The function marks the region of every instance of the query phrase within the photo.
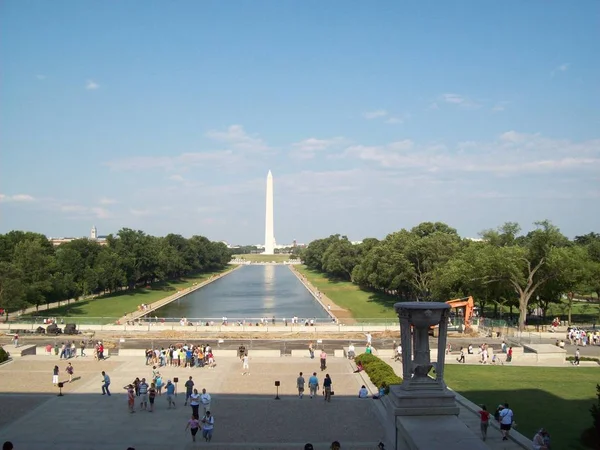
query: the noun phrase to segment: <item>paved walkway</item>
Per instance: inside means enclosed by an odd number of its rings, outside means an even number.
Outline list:
[[[212,408],[215,418],[215,432],[210,447],[216,449],[301,449],[307,441],[313,443],[316,450],[327,449],[333,440],[340,440],[344,449],[375,449],[378,442],[384,438],[384,430],[377,414],[376,401],[356,398],[360,384],[346,359],[330,359],[327,371],[332,377],[335,394],[331,403],[325,403],[322,397],[298,399],[295,383],[299,371],[304,371],[305,377],[315,369],[322,380],[317,359],[301,358],[250,358],[251,375],[241,375],[241,362],[236,358],[220,358],[216,369],[165,368],[161,371],[165,378],[179,377],[177,409],[168,411],[166,396],[157,397],[155,413],[138,411],[134,414],[128,414],[124,386],[137,376],[151,378],[151,367],[145,366],[142,358],[114,357],[102,362],[96,362],[91,358],[71,359],[77,380],[63,389],[64,397],[53,395],[59,390],[51,385],[52,369],[56,363],[61,367],[63,382],[65,362],[54,357],[41,355],[22,358],[0,367],[0,441],[12,440],[18,450],[46,449],[51,450],[124,450],[130,445],[138,450],[191,449],[208,445],[204,442],[192,444],[190,434],[183,431],[192,409],[183,405],[182,385],[191,374],[198,388],[206,387],[213,397]],[[100,395],[101,373],[104,368],[112,379],[112,397]],[[275,400],[275,380],[281,381],[280,400]]]

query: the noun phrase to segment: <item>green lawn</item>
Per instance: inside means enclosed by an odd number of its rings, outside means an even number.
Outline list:
[[[445,381],[450,387],[476,404],[485,404],[492,413],[500,403],[508,402],[515,413],[515,420],[518,425],[517,430],[528,438],[532,439],[536,430],[543,426],[550,432],[552,439],[552,448],[580,450],[586,448],[579,444],[582,431],[592,426],[592,419],[588,409],[596,402],[596,385],[600,380],[600,369],[593,367],[567,367],[563,368],[445,365]]]
[[[394,303],[398,302],[397,298],[387,295],[375,292],[369,292],[361,289],[356,285],[350,282],[334,280],[326,277],[325,275],[308,269],[302,265],[298,265],[294,267],[301,273],[306,276],[309,281],[328,297],[337,305],[350,311],[354,319],[360,320],[361,318],[390,319],[398,319],[393,307]]]
[[[235,259],[238,258],[253,262],[281,262],[288,261],[291,255],[287,254],[266,255],[260,254],[242,254],[238,255],[235,255],[231,258]]]
[[[130,291],[124,291],[88,300],[82,300],[48,310],[44,309],[21,318],[42,317],[65,317],[65,324],[68,318],[71,323],[109,323],[113,322],[127,313],[134,312],[141,303],[150,304],[169,296],[196,283],[201,282],[213,275],[233,268],[230,266],[223,270],[188,276],[183,280],[179,280],[155,283],[150,289],[140,288]],[[99,319],[106,318],[106,320]]]

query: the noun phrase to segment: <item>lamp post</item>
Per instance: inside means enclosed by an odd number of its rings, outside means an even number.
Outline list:
[[[275,381],[276,393],[277,391],[276,395],[275,400],[280,400],[280,398],[278,392],[280,384],[280,381]]]

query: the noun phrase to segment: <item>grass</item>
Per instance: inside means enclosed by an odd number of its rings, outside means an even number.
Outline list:
[[[515,420],[518,425],[517,431],[532,440],[536,430],[543,426],[548,429],[552,438],[552,448],[579,450],[586,448],[580,442],[581,433],[592,425],[592,419],[588,409],[596,402],[596,386],[600,373],[598,368],[576,367],[554,368],[541,367],[473,366],[447,365],[445,369],[445,381],[450,387],[476,404],[485,404],[492,413],[499,404],[508,402],[515,413]]]
[[[233,255],[232,259],[233,258],[245,259],[246,261],[257,262],[282,262],[290,260],[291,255],[287,254],[266,255],[260,254],[241,254],[239,255]]]
[[[296,269],[302,274],[316,287],[328,297],[337,305],[348,310],[355,319],[367,318],[382,319],[398,319],[393,306],[399,300],[395,297],[377,292],[370,292],[362,289],[351,282],[338,280],[333,279],[322,273],[310,270],[303,265],[296,265]]]
[[[35,317],[64,317],[66,322],[68,317],[74,323],[87,324],[112,322],[127,313],[136,311],[139,304],[150,304],[169,296],[196,283],[202,282],[211,276],[232,268],[228,266],[226,269],[189,276],[182,280],[162,281],[154,284],[149,288],[138,288],[132,291],[122,291],[93,299],[82,300],[48,310],[42,310],[21,317],[25,319]],[[98,320],[101,318],[106,318],[112,320]]]

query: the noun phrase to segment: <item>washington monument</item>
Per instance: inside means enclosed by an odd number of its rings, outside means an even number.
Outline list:
[[[270,169],[267,176],[266,193],[266,208],[265,231],[265,247],[264,254],[270,255],[274,254],[275,241],[274,230],[273,198],[273,177]]]

